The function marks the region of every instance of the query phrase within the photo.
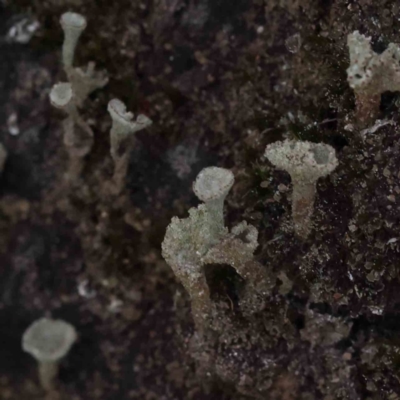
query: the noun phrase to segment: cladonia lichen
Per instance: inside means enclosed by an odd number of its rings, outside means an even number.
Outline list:
[[[60,23],[64,32],[64,39],[62,53],[62,58],[64,69],[72,86],[76,105],[80,108],[84,101],[93,91],[106,85],[108,81],[107,73],[104,71],[95,71],[95,63],[90,61],[86,68],[75,68],[73,64],[76,46],[80,36],[87,25],[86,18],[82,15],[71,12],[65,12],[60,19]]]
[[[258,244],[257,239],[258,234],[257,229],[243,222],[231,230],[231,234],[224,225],[223,216],[223,203],[226,196],[233,183],[234,178],[230,171],[214,167],[210,167],[200,172],[194,184],[196,195],[207,202],[189,210],[189,217],[185,219],[173,218],[168,228],[162,245],[163,257],[171,267],[177,278],[182,284],[190,296],[193,316],[196,327],[199,331],[203,331],[208,325],[213,309],[210,297],[210,292],[203,267],[207,264],[230,264],[247,283],[243,304],[254,310],[254,295],[265,295],[270,287],[270,283],[261,265],[253,261],[253,253]]]
[[[319,143],[318,144],[305,141],[286,140],[282,142],[276,142],[267,146],[265,152],[265,156],[272,164],[278,168],[286,171],[290,174],[293,186],[292,203],[292,214],[294,226],[294,230],[297,236],[302,239],[306,239],[310,233],[312,227],[311,222],[316,192],[316,183],[319,178],[328,175],[337,167],[338,163],[334,149],[330,145]]]
[[[73,62],[77,43],[82,33],[86,28],[87,24],[86,18],[82,15],[75,13],[71,12],[67,12],[62,15],[60,19],[60,23],[64,31],[64,40],[62,50],[62,58],[65,70],[73,67]]]
[[[39,373],[39,377],[41,385],[45,390],[49,391],[54,388],[60,362],[67,354],[77,338],[77,334],[75,328],[70,324],[62,320],[55,320],[47,318],[41,318],[28,327],[23,336],[22,341],[23,350],[29,353],[38,361]]]
[[[202,170],[198,175],[193,185],[193,190],[197,197],[205,203],[210,216],[213,220],[215,224],[219,225],[222,229],[224,225],[224,220],[223,211],[224,201],[234,182],[234,176],[232,172],[226,169],[215,167],[209,167]]]
[[[113,176],[114,190],[118,193],[122,190],[127,172],[130,150],[133,143],[133,134],[141,130],[146,128],[152,124],[151,120],[143,114],[139,114],[135,120],[133,113],[127,112],[125,104],[121,101],[117,99],[112,99],[108,105],[108,110],[112,119],[112,127],[110,133],[110,153],[114,162],[114,174]]]
[[[203,330],[207,325],[212,309],[210,294],[203,268],[203,264],[202,259],[213,246],[227,233],[226,230],[222,230],[218,224],[213,224],[206,206],[202,204],[196,208],[189,209],[189,217],[185,219],[181,219],[174,217],[167,229],[162,246],[163,257],[172,269],[177,279],[181,282],[191,299],[191,304],[193,317],[196,327],[199,331]]]
[[[349,48],[350,62],[350,66],[347,71],[349,85],[354,89],[356,100],[356,119],[358,124],[361,128],[365,128],[375,121],[379,114],[379,110],[381,98],[381,94],[386,91],[400,91],[400,47],[396,44],[390,43],[388,47],[382,54],[378,54],[373,51],[371,45],[371,38],[354,31],[354,32],[348,35],[347,43]]]
[[[83,165],[82,160],[90,151],[94,142],[92,130],[79,114],[71,84],[67,82],[68,83],[58,83],[54,85],[50,93],[50,102],[55,107],[63,110],[67,113],[67,117],[63,122],[64,137],[63,140],[70,158],[70,165],[67,175],[69,179],[75,179],[80,173]]]
[[[76,68],[73,65],[76,47],[80,36],[87,25],[86,18],[82,15],[71,12],[65,12],[60,19],[60,23],[64,32],[64,40],[62,50],[62,60],[65,72],[68,78],[69,82],[63,83],[59,83],[53,86],[50,95],[51,104],[56,107],[62,109],[69,115],[63,122],[64,136],[64,142],[70,157],[70,163],[67,178],[72,181],[80,174],[83,166],[83,159],[90,151],[93,145],[93,132],[89,126],[80,115],[78,110],[91,92],[102,87],[108,82],[108,78],[105,72],[96,72],[94,68],[94,63],[90,62],[86,69]]]

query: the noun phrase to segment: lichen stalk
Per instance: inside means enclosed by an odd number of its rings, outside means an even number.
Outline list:
[[[82,107],[84,102],[91,93],[96,90],[105,86],[108,82],[108,76],[106,71],[95,71],[95,62],[89,62],[89,63],[86,69],[80,68],[70,68],[66,71],[70,82],[73,88],[75,99],[76,104],[80,109]]]
[[[112,189],[115,195],[121,193],[124,187],[125,183],[125,179],[128,171],[129,161],[129,157],[130,151],[133,145],[133,138],[131,138],[131,143],[127,144],[128,140],[129,132],[126,131],[126,127],[124,128],[118,121],[114,120],[110,134],[110,153],[112,158],[114,162],[114,168],[112,180],[113,184]],[[127,146],[123,146],[124,143]]]
[[[375,122],[379,115],[380,110],[381,94],[369,94],[365,92],[361,91],[355,91],[356,113],[355,118],[356,116],[357,125],[362,128],[369,126]]]
[[[64,68],[67,73],[72,69],[73,65],[75,50],[79,39],[83,31],[86,27],[86,19],[81,15],[73,13],[68,12],[63,14],[60,20],[64,33],[64,40],[62,48],[62,59]],[[77,23],[75,25],[71,23],[75,19]]]
[[[62,57],[64,68],[67,72],[68,71],[72,68],[73,64],[74,56],[75,51],[78,40],[81,34],[81,32],[76,32],[70,30],[66,31],[65,30],[64,43],[63,41],[62,52]]]
[[[112,119],[112,126],[110,132],[110,153],[114,163],[113,183],[112,187],[113,193],[118,194],[123,190],[129,163],[129,156],[133,143],[133,139],[132,135],[136,132],[141,130],[151,125],[152,121],[147,117],[140,114],[135,120],[133,114],[127,111],[125,104],[121,101],[117,99],[112,99],[108,105],[108,110]]]
[[[225,225],[224,218],[224,204],[226,197],[226,195],[215,199],[207,201],[205,203],[207,209],[209,214],[209,217],[213,220],[215,224],[223,229]]]
[[[194,322],[197,332],[202,332],[204,328],[208,326],[208,322],[211,314],[212,307],[209,288],[206,279],[205,275],[201,272],[196,279],[192,279],[188,280],[189,284],[188,283],[184,284],[185,281],[181,281],[189,294],[191,299],[191,308]]]
[[[311,219],[316,191],[316,184],[318,179],[328,175],[337,167],[338,163],[334,149],[329,145],[321,143],[315,143],[304,141],[284,140],[286,141],[273,143],[267,146],[265,154],[269,161],[278,168],[286,171],[290,174],[293,186],[292,205],[292,214],[295,233],[299,238],[306,239],[311,231]]]
[[[125,153],[123,148],[122,143],[126,141],[128,134],[129,136],[129,131],[127,131],[126,127],[117,120],[113,120],[112,127],[110,133],[110,153],[114,161],[114,162],[118,159]]]
[[[194,192],[198,198],[204,202],[208,212],[207,214],[210,219],[209,226],[218,226],[222,232],[225,228],[224,219],[224,202],[234,182],[234,177],[231,171],[223,168],[215,167],[206,167],[198,175],[193,185]]]
[[[209,325],[209,319],[212,309],[210,294],[203,266],[202,257],[215,245],[216,245],[227,232],[221,232],[220,226],[215,222],[212,225],[212,220],[209,215],[208,209],[205,204],[201,204],[196,208],[189,209],[189,217],[184,219],[174,217],[168,227],[162,245],[162,253],[164,258],[172,269],[176,277],[181,283],[190,296],[193,317],[196,329],[200,333],[205,331]]]
[[[63,141],[70,158],[69,170],[67,174],[68,180],[74,180],[80,173],[83,167],[83,159],[90,151],[93,145],[93,132],[87,123],[83,120],[78,111],[74,92],[70,83],[59,83],[54,85],[50,93],[50,98],[51,104],[55,107],[63,110],[68,116],[63,122],[63,128],[64,132]]]
[[[263,305],[263,300],[269,292],[275,281],[271,272],[267,273],[265,269],[261,264],[254,260],[254,252],[258,245],[258,230],[244,221],[232,229],[231,233],[222,238],[219,243],[212,247],[202,259],[203,264],[223,264],[232,266],[236,271],[246,282],[245,290],[239,304],[243,313],[249,315],[262,309]]]
[[[75,104],[70,104],[66,110],[68,113],[68,117],[63,122],[64,135],[63,140],[64,144],[66,147],[70,160],[67,175],[67,179],[72,181],[79,177],[82,171],[84,158],[90,151],[93,145],[93,133],[91,129],[79,114]]]
[[[293,182],[292,205],[292,215],[295,234],[302,239],[306,239],[309,235],[312,229],[312,222],[311,220],[313,212],[316,193],[316,182],[307,183],[301,182]]]
[[[125,154],[118,158],[116,156],[114,159],[114,170],[112,179],[113,183],[112,189],[115,194],[117,194],[121,193],[124,187],[125,183],[125,178],[127,174],[128,170],[129,162],[129,153]]]
[[[40,361],[38,368],[39,377],[39,381],[43,389],[47,391],[51,391],[54,389],[56,380],[58,374],[59,366],[58,362],[50,361]]]

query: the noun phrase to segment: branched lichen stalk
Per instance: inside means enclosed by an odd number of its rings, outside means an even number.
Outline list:
[[[259,301],[260,297],[265,298],[271,287],[271,283],[261,265],[253,260],[253,255],[258,243],[258,232],[256,228],[244,222],[234,227],[230,233],[225,226],[223,218],[223,202],[234,181],[234,177],[231,171],[216,167],[202,169],[193,185],[194,193],[206,203],[189,210],[189,217],[185,219],[173,218],[167,229],[162,246],[162,255],[190,296],[193,317],[196,328],[199,333],[203,333],[209,326],[211,317],[213,313],[213,306],[204,270],[205,264],[229,264],[246,280],[246,292],[242,304],[250,313],[260,310]]]
[[[59,83],[54,85],[50,93],[50,98],[51,104],[55,107],[63,110],[67,113],[67,117],[63,122],[64,136],[63,140],[70,157],[70,162],[68,174],[69,179],[73,179],[80,175],[83,164],[83,159],[90,151],[93,145],[93,133],[91,129],[82,118],[79,113],[76,104],[72,87],[70,83]]]
[[[251,314],[260,310],[263,305],[263,301],[269,293],[275,282],[274,274],[267,270],[261,264],[254,260],[253,254],[258,245],[258,232],[256,228],[243,222],[233,228],[231,232],[221,239],[219,243],[212,247],[202,259],[202,262],[206,264],[222,264],[229,265],[234,268],[239,275],[245,280],[246,284],[244,293],[240,301],[240,307],[245,314]]]
[[[76,47],[81,34],[86,27],[87,23],[86,19],[83,15],[71,12],[67,12],[62,15],[60,19],[60,23],[64,32],[64,39],[62,51],[62,55],[63,65],[69,81],[72,86],[76,106],[80,108],[90,93],[97,89],[104,87],[108,81],[108,77],[106,71],[95,71],[95,62],[89,62],[87,68],[76,68],[73,66]]]
[[[209,319],[212,312],[212,305],[208,286],[203,268],[202,258],[228,231],[221,231],[220,226],[216,222],[212,223],[207,207],[203,203],[196,208],[189,209],[189,217],[185,219],[181,219],[174,217],[168,227],[162,245],[162,253],[164,258],[173,271],[176,277],[181,283],[190,296],[193,317],[196,328],[198,332],[203,332],[208,326]]]
[[[69,80],[72,85],[77,106],[82,107],[83,103],[92,92],[96,90],[105,86],[108,82],[108,76],[106,71],[95,71],[95,62],[89,62],[86,69],[80,68],[71,68],[67,74]]]

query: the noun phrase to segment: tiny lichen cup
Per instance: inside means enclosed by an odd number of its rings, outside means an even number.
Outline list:
[[[129,151],[132,144],[132,140],[127,140],[129,136],[141,130],[146,128],[152,124],[151,119],[141,113],[134,120],[134,114],[127,111],[126,105],[120,99],[112,99],[108,104],[108,111],[112,119],[112,126],[110,132],[110,153],[114,163],[113,186],[114,193],[117,194],[121,192],[124,186],[126,176],[129,162]],[[129,142],[129,146],[123,146],[123,143],[125,143]]]
[[[67,12],[62,15],[60,19],[60,23],[64,32],[64,40],[62,50],[62,58],[65,70],[72,68],[74,59],[75,49],[78,41],[81,34],[85,29],[87,25],[86,18],[82,15],[77,13],[71,12]]]
[[[328,175],[337,167],[338,163],[334,149],[329,145],[321,143],[313,143],[305,141],[285,140],[286,141],[272,143],[266,147],[265,156],[271,163],[279,169],[287,171],[291,177],[293,186],[292,203],[292,214],[295,233],[299,238],[306,239],[309,235],[311,231],[311,221],[316,193],[316,184],[318,179]]]
[[[75,328],[70,324],[62,320],[55,320],[47,318],[41,318],[29,326],[25,332],[22,339],[22,348],[36,359],[38,363],[39,375],[39,379],[42,387],[47,391],[53,390],[55,384],[55,380],[58,374],[59,365],[60,361],[64,358],[77,339],[77,334]]]
[[[54,85],[51,90],[49,95],[51,104],[55,107],[64,110],[69,114],[71,114],[71,111],[76,112],[76,109],[73,102],[73,92],[71,84],[67,82],[62,83],[58,83]]]
[[[200,200],[204,202],[211,217],[223,228],[224,226],[224,214],[223,216],[224,202],[226,197],[234,183],[234,175],[230,170],[217,167],[206,167],[198,175],[193,185],[193,190],[195,194]]]
[[[113,99],[108,104],[108,110],[112,120],[112,127],[110,133],[111,155],[114,160],[119,157],[119,146],[122,140],[126,138],[127,136],[143,129],[151,125],[152,121],[143,114],[139,114],[134,121],[134,113],[128,112],[124,103],[118,99]]]

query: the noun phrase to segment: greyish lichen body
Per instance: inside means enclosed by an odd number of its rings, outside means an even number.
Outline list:
[[[86,18],[82,15],[76,13],[68,12],[63,14],[60,19],[60,23],[64,32],[64,40],[62,50],[62,60],[65,72],[69,81],[64,83],[58,83],[54,85],[50,93],[50,100],[52,105],[57,108],[64,110],[69,116],[63,121],[64,139],[64,144],[66,147],[70,158],[69,169],[66,175],[68,181],[73,182],[80,174],[83,167],[83,158],[91,151],[94,141],[93,131],[81,116],[78,110],[91,92],[102,87],[108,82],[108,78],[105,72],[95,72],[94,67],[94,63],[90,62],[85,72],[82,68],[74,68],[73,64],[76,47],[80,37],[87,25]]]
[[[310,234],[312,227],[311,219],[313,212],[316,190],[316,183],[319,178],[327,175],[333,171],[338,165],[334,149],[330,146],[325,144],[318,144],[305,141],[286,140],[282,142],[276,142],[268,145],[265,151],[265,156],[272,164],[278,168],[286,171],[290,174],[293,186],[292,203],[292,214],[295,234],[302,239],[306,239]]]
[[[376,53],[372,50],[370,38],[355,31],[348,35],[347,43],[349,48],[350,65],[347,71],[348,81],[351,88],[354,89],[356,101],[356,124],[361,128],[365,128],[373,123],[379,115],[379,110],[382,93],[388,91],[400,91],[400,47],[396,44],[390,43],[386,50],[381,54]]]
[[[213,313],[213,306],[204,270],[204,266],[208,264],[227,264],[233,267],[246,282],[246,291],[241,303],[244,312],[251,313],[260,309],[260,297],[265,298],[272,285],[262,266],[253,260],[253,254],[258,244],[257,239],[258,233],[256,228],[243,222],[232,229],[230,234],[224,223],[223,212],[224,201],[235,179],[230,171],[215,167],[205,168],[200,172],[193,186],[195,194],[206,203],[189,210],[189,217],[185,219],[173,218],[167,229],[164,240],[162,244],[163,256],[190,296],[193,316],[196,327],[199,332],[204,331],[209,325],[210,318]]]
[[[110,132],[110,153],[114,163],[113,186],[113,191],[117,194],[121,192],[124,186],[126,176],[128,168],[130,150],[133,144],[134,134],[135,133],[150,126],[152,122],[147,116],[140,114],[134,119],[133,113],[127,111],[124,103],[117,99],[112,99],[108,105],[108,110],[112,120],[112,126]]]

